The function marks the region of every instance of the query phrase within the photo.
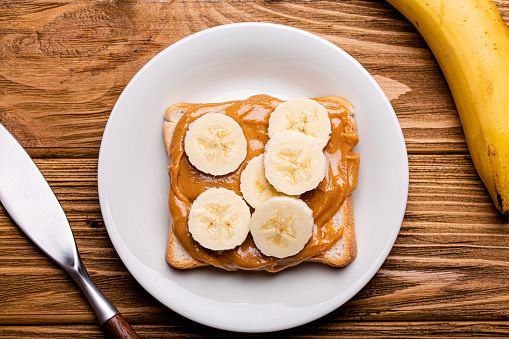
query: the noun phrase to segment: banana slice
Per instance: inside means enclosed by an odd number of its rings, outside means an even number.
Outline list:
[[[243,243],[249,232],[251,212],[248,206],[241,197],[231,190],[223,188],[210,188],[198,196],[193,203],[190,210],[188,221],[188,229],[194,239],[204,247],[213,250],[224,250],[231,249]]]
[[[292,131],[276,133],[266,144],[264,160],[265,171],[265,175],[269,183],[273,185],[275,189],[288,195],[298,195],[317,187],[319,183],[323,180],[326,170],[326,158],[321,149],[311,138],[299,132]]]
[[[244,161],[247,153],[247,141],[239,124],[232,118],[223,114],[217,113],[207,113],[190,124],[184,141],[185,151],[191,163],[200,171],[214,175],[223,175],[231,172],[237,169],[240,164]]]
[[[255,210],[251,218],[250,230],[257,248],[265,255],[280,258],[284,258],[296,254],[302,250],[311,237],[314,223],[313,214],[312,210],[301,200],[290,197],[274,197],[259,205]]]
[[[317,102],[307,98],[294,98],[283,103],[275,108],[269,119],[268,133],[270,138],[277,133],[285,131],[298,131],[310,137],[323,149],[326,145],[330,138],[331,132],[331,122],[326,108]]]
[[[252,159],[251,159],[243,171],[240,178],[240,189],[245,200],[254,208],[272,197],[285,195],[277,191],[266,179],[265,175],[264,162],[263,164],[264,155],[262,154]]]

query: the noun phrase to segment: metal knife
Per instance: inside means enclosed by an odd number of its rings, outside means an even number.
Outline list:
[[[0,202],[18,227],[46,254],[63,268],[77,283],[89,301],[101,325],[109,338],[140,338],[119,312],[106,298],[92,281],[81,261],[69,223],[61,206],[49,185],[33,161],[23,148],[4,126],[0,123]]]

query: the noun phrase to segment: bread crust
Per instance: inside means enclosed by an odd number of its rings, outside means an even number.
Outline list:
[[[352,194],[349,194],[344,203],[332,218],[333,225],[336,229],[343,228],[342,236],[329,250],[317,256],[308,259],[305,261],[322,263],[334,267],[344,267],[354,260],[357,254],[357,245],[355,233],[353,202]],[[191,256],[181,244],[176,235],[173,228],[173,223],[170,223],[166,251],[166,261],[173,267],[179,269],[190,269],[211,265],[198,260]],[[188,103],[177,103],[167,108],[164,115],[165,119],[163,126],[164,141],[168,155],[170,155],[171,145],[174,130],[179,120],[188,110],[197,105]],[[334,107],[341,105],[347,107],[353,115],[353,106],[346,100],[340,97],[327,96],[327,97],[316,98],[316,100]]]

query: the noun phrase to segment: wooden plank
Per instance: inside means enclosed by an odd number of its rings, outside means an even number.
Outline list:
[[[435,59],[418,33],[407,20],[384,1],[314,1],[310,2],[290,1],[276,2],[254,1],[245,2],[203,1],[100,3],[57,3],[41,2],[36,5],[13,1],[1,8],[0,41],[0,120],[28,149],[31,155],[39,157],[69,157],[82,156],[97,157],[103,131],[113,105],[127,83],[144,64],[164,48],[191,34],[210,27],[236,22],[259,21],[283,24],[306,30],[328,39],[355,57],[375,78],[386,92],[395,109],[410,152],[467,152],[462,130],[450,92]],[[502,13],[507,20],[509,16],[506,3],[501,3]]]
[[[283,336],[287,338],[355,338],[359,337],[364,338],[388,337],[393,338],[428,338],[433,336],[438,337],[458,338],[487,337],[507,337],[509,333],[509,325],[507,321],[482,322],[454,322],[450,321],[428,322],[369,322],[365,321],[351,322],[319,320],[297,328],[267,335],[259,334],[243,334],[242,338],[279,338]],[[68,338],[72,337],[105,338],[99,326],[87,325],[50,325],[48,326],[0,326],[0,337],[5,338],[23,337],[28,338]],[[217,330],[187,321],[173,324],[157,325],[134,324],[133,327],[142,338],[210,338],[211,336],[225,338],[238,338],[240,334]]]
[[[326,317],[330,321],[389,321],[438,321],[442,319],[475,321],[480,320],[491,321],[507,319],[509,298],[509,235],[507,231],[508,219],[499,215],[494,208],[467,155],[452,155],[410,155],[410,189],[408,206],[400,234],[389,257],[371,282],[349,302]],[[55,191],[69,218],[84,262],[95,282],[128,319],[134,319],[141,324],[168,323],[182,318],[160,304],[142,289],[126,270],[113,248],[103,225],[98,201],[96,181],[97,163],[96,159],[37,159],[37,163]],[[0,208],[0,324],[86,323],[93,324],[96,319],[80,291],[61,269],[47,258],[14,226],[4,210]],[[98,224],[92,225],[86,220],[95,220]]]

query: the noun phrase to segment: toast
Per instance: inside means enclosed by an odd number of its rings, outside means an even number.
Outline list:
[[[344,267],[355,259],[357,252],[353,205],[353,199],[351,194],[349,194],[339,209],[332,217],[332,224],[335,230],[342,228],[342,234],[338,241],[330,248],[326,251],[320,254],[305,260],[305,261],[322,263],[334,267]],[[180,269],[190,269],[205,266],[209,266],[210,264],[196,259],[187,252],[179,240],[173,228],[173,223],[171,223],[169,228],[166,252],[166,260],[172,267]],[[182,116],[198,104],[182,103],[171,105],[164,113],[165,120],[163,126],[164,141],[169,157],[172,149],[172,140],[176,126]],[[338,97],[323,97],[318,98],[323,105],[327,107],[337,107],[341,105],[346,107],[353,112],[353,108],[349,102],[342,98]]]

